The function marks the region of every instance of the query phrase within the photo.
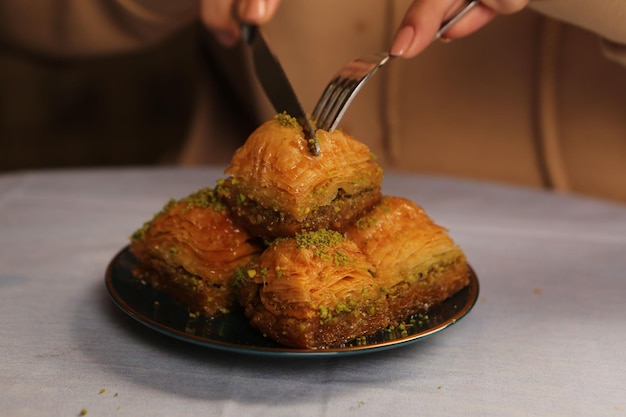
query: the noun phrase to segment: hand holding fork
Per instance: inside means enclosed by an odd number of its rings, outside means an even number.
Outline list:
[[[317,127],[331,132],[336,128],[348,107],[359,91],[372,76],[394,56],[394,44],[390,52],[377,53],[357,58],[346,63],[330,80],[315,107],[311,117]],[[446,34],[449,29],[471,10],[479,4],[480,0],[469,0],[462,7],[455,11],[451,17],[440,25],[439,29],[434,35],[433,40],[439,39]]]

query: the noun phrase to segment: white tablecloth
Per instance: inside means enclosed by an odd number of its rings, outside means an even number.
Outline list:
[[[84,409],[89,416],[264,416],[507,416],[626,416],[626,206],[527,189],[445,179],[387,173],[383,192],[410,198],[422,206],[437,222],[449,228],[452,237],[463,247],[479,278],[482,292],[474,309],[461,322],[426,340],[396,349],[350,357],[278,358],[234,354],[190,344],[150,330],[125,315],[110,300],[104,288],[104,272],[111,258],[128,242],[127,237],[171,197],[182,197],[223,177],[222,169],[129,169],[18,173],[0,176],[0,416],[78,416]]]

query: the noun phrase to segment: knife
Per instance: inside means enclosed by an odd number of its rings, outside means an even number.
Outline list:
[[[242,25],[242,36],[251,49],[255,73],[265,92],[277,113],[285,112],[296,119],[302,127],[309,146],[310,152],[315,156],[320,155],[320,148],[319,143],[315,135],[315,130],[303,109],[282,67],[277,58],[270,49],[262,33],[258,27],[254,25]]]

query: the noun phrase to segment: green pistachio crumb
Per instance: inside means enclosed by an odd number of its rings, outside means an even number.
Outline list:
[[[291,116],[286,112],[282,112],[275,115],[274,118],[281,126],[286,127],[297,127],[300,125],[299,124],[296,118]]]
[[[378,220],[375,217],[371,216],[366,216],[358,219],[355,223],[358,228],[362,230],[372,227],[376,224]]]
[[[241,266],[236,269],[232,281],[232,286],[235,288],[240,288],[247,282],[248,282],[251,277],[249,271],[253,271],[250,266]]]
[[[178,204],[185,204],[185,210],[189,210],[193,208],[210,208],[216,211],[222,211],[226,209],[226,207],[221,201],[217,193],[216,189],[208,188],[203,188],[179,200],[171,198],[163,207],[159,212],[155,213],[151,220],[144,223],[141,228],[140,228],[133,233],[130,238],[132,241],[142,239],[150,227],[154,220],[168,212],[173,207]]]
[[[221,211],[225,209],[225,207],[219,198],[215,189],[206,187],[199,190],[180,200],[179,203],[185,203],[187,209],[198,208],[211,208],[217,211]]]
[[[349,264],[350,262],[350,257],[344,252],[340,251],[336,251],[334,255],[334,259],[333,259],[335,267],[336,266],[344,266]]]
[[[300,233],[296,235],[296,244],[298,249],[313,249],[318,255],[326,253],[329,248],[337,245],[345,240],[344,236],[338,232],[330,230],[323,229],[316,231]]]

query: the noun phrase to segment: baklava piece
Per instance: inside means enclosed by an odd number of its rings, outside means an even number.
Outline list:
[[[303,232],[292,238],[281,238],[274,241],[258,259],[245,268],[241,268],[234,284],[239,288],[240,303],[245,306],[245,313],[252,325],[269,337],[288,347],[316,349],[337,346],[359,337],[373,333],[386,327],[388,314],[385,296],[373,279],[371,266],[354,242],[349,241],[336,231],[321,230],[314,232]]]
[[[470,270],[463,252],[448,235],[446,229],[434,223],[424,210],[409,200],[398,197],[384,196],[381,202],[373,210],[362,217],[346,231],[346,236],[355,242],[375,268],[375,278],[377,283],[387,294],[391,321],[403,321],[407,316],[428,310],[431,307],[442,302],[469,284]]]
[[[219,185],[218,190],[234,215],[248,231],[254,235],[270,238],[293,236],[296,232],[324,229],[342,231],[362,213],[380,201],[383,172],[367,146],[341,131],[327,132],[319,129],[316,134],[321,148],[320,156],[313,156],[310,152],[301,127],[295,119],[285,114],[279,114],[273,119],[265,123],[252,133],[244,145],[236,151],[226,172],[230,176]]]
[[[225,313],[238,306],[232,284],[232,280],[236,268],[249,262],[253,256],[261,252],[262,248],[247,232],[235,226],[229,216],[229,212],[219,200],[214,189],[203,189],[178,201],[172,200],[157,214],[131,237],[130,250],[139,262],[139,266],[133,271],[136,276],[186,306],[193,313],[199,313],[212,317]]]

